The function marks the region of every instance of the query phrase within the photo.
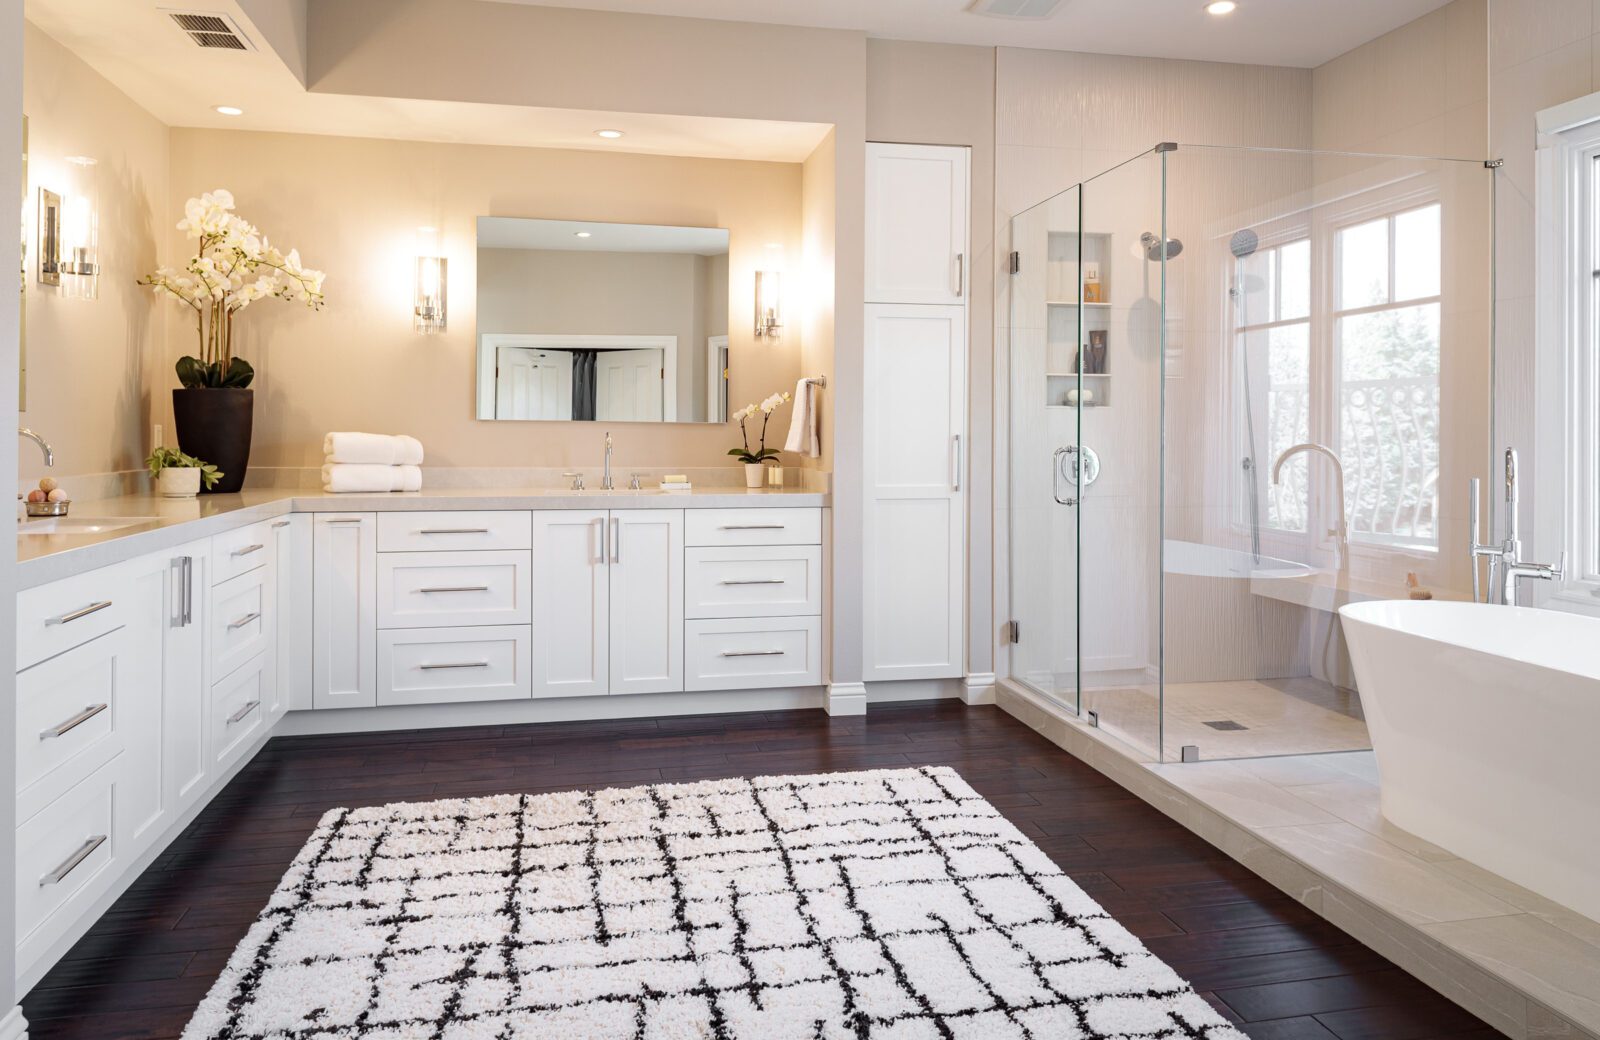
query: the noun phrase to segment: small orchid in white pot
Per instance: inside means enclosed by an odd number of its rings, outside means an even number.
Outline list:
[[[734,413],[733,418],[739,422],[743,446],[730,449],[728,454],[737,457],[745,464],[746,488],[757,489],[763,485],[765,459],[778,457],[778,449],[767,447],[765,442],[771,415],[777,408],[791,399],[791,394],[785,392],[772,394],[759,405],[749,404]],[[763,415],[757,449],[752,451],[747,423],[758,411]]]

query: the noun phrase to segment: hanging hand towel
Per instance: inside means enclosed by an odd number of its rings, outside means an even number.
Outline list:
[[[423,446],[415,438],[401,435],[395,436],[354,432],[334,432],[325,436],[324,451],[327,462],[395,466],[420,466],[424,458]]]
[[[797,382],[791,420],[791,426],[784,449],[807,457],[816,458],[821,457],[820,418],[815,397],[818,387],[806,378],[802,378]]]
[[[327,464],[322,469],[323,490],[330,493],[414,492],[421,490],[421,469],[417,466],[395,466],[364,464]]]

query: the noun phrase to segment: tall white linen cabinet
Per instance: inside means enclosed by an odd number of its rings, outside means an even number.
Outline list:
[[[871,143],[867,145],[865,333],[864,343],[865,481],[863,679],[868,682],[961,678],[965,675],[967,425],[970,151],[967,147]]]

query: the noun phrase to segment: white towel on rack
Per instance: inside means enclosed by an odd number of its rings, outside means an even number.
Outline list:
[[[395,466],[420,466],[424,458],[423,445],[413,437],[401,435],[386,435],[355,432],[335,432],[325,435],[324,450],[327,462]]]
[[[395,466],[372,464],[328,463],[322,469],[323,490],[330,493],[363,493],[412,492],[421,490],[421,468],[413,465]]]
[[[820,428],[820,415],[815,398],[818,388],[810,379],[802,377],[797,383],[791,420],[791,426],[784,450],[798,453],[806,457],[817,458],[821,457]]]

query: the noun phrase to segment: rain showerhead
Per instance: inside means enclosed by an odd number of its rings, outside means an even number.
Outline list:
[[[1141,235],[1140,242],[1144,249],[1144,254],[1146,259],[1153,262],[1165,259],[1173,259],[1182,253],[1184,247],[1182,241],[1176,238],[1167,239],[1164,250],[1159,236],[1150,232],[1146,232]]]

